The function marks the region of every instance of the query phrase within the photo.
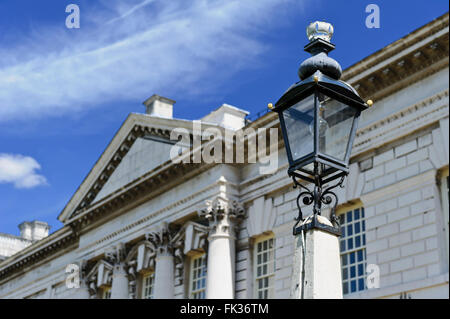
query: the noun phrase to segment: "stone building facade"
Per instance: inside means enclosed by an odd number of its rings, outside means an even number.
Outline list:
[[[48,235],[50,227],[47,223],[39,221],[33,221],[31,222],[24,222],[19,225],[20,232],[20,236],[17,236],[9,234],[0,233],[0,262],[11,256],[22,250],[33,243],[37,241],[42,239]]]
[[[174,101],[155,95],[144,102],[147,114],[130,114],[58,218],[65,226],[0,262],[0,298],[289,298],[293,266],[294,241],[292,230],[297,212],[296,200],[298,193],[286,173],[288,165],[280,132],[275,141],[266,136],[268,143],[278,151],[276,170],[270,174],[260,174],[266,155],[260,152],[256,164],[247,159],[254,153],[251,143],[263,143],[250,134],[246,135],[244,163],[194,161],[196,152],[207,149],[219,137],[196,144],[194,130],[197,122],[175,119],[172,115]],[[448,13],[344,70],[343,79],[356,88],[363,98],[375,100],[374,106],[363,112],[351,156],[350,174],[339,194],[338,216],[342,222],[341,261],[344,298],[448,298],[449,240],[448,178],[449,148],[449,73],[448,64],[449,32]],[[252,122],[244,121],[248,112],[229,105],[224,105],[201,119],[202,128],[235,134],[240,130],[279,128],[277,115],[269,112]],[[193,140],[187,147],[189,163],[175,163],[170,160],[174,144],[169,137],[175,128],[188,130]],[[366,280],[370,277],[376,280],[370,284]]]

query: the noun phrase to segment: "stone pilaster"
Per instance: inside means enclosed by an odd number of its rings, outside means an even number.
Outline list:
[[[245,215],[244,209],[235,201],[229,201],[218,196],[216,199],[206,202],[206,208],[201,210],[199,215],[206,218],[209,222],[210,229],[208,238],[209,244],[208,248],[207,271],[207,282],[206,295],[208,299],[230,299],[234,298],[235,266],[235,226]]]

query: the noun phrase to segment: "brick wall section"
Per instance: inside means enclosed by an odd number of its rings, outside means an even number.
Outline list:
[[[298,214],[296,200],[299,193],[297,189],[289,188],[285,193],[279,195],[274,198],[274,209],[276,209],[276,213],[275,228],[283,225],[288,226],[281,231],[276,232],[276,246],[275,257],[276,261],[275,282],[275,298],[289,298],[292,280],[294,247],[294,237],[291,229],[295,222],[295,218]]]
[[[292,191],[290,188],[288,192],[274,197],[274,208],[277,214],[275,222],[274,236],[275,242],[275,257],[274,294],[274,298],[289,298],[292,273],[292,266],[294,250],[294,239],[290,227],[277,232],[276,228],[286,224],[293,226],[295,217],[297,216],[297,207],[295,201],[298,195],[297,190]],[[252,260],[253,247],[246,244],[249,241],[246,228],[247,221],[245,219],[238,233],[237,243],[238,249],[236,254],[235,269],[235,292],[236,298],[256,298],[253,294],[253,275],[251,267],[253,267]]]
[[[441,273],[440,256],[438,244],[438,235],[437,214],[441,213],[440,208],[435,206],[440,197],[435,186],[428,184],[411,185],[411,188],[401,193],[390,194],[381,201],[369,205],[365,204],[366,219],[367,263],[377,264],[380,268],[380,284],[382,288],[432,277]],[[429,159],[429,147],[432,142],[431,133],[426,135],[413,139],[373,157],[373,167],[365,172],[365,183],[364,194],[412,177],[434,168]]]
[[[429,150],[432,140],[431,133],[408,141],[403,144],[392,148],[378,155],[374,155],[372,160],[373,166],[364,172],[365,176],[365,184],[363,192],[367,193],[419,174],[433,168],[432,162],[430,161]]]
[[[366,207],[367,226],[367,262],[377,264],[380,268],[381,279],[380,286],[385,287],[433,276],[439,274],[439,254],[437,244],[437,227],[435,222],[436,212],[433,198],[425,198],[426,188],[408,192],[397,198],[390,200],[390,207],[381,203],[377,205]]]

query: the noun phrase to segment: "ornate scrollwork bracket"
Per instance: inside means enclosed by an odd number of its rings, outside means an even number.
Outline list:
[[[338,236],[340,236],[340,227],[338,218],[336,216],[336,209],[338,202],[338,196],[332,191],[337,187],[344,187],[343,183],[347,174],[343,172],[340,177],[337,183],[324,189],[321,180],[318,178],[315,179],[314,188],[313,190],[308,189],[307,187],[300,183],[299,179],[303,179],[302,175],[293,173],[291,174],[294,184],[294,188],[300,187],[301,191],[296,200],[299,213],[296,219],[296,222],[293,228],[293,234],[296,235],[305,230],[316,228],[329,232]],[[333,226],[332,227],[319,222],[317,216],[321,214],[321,210],[322,204],[328,205],[333,204],[330,215],[330,220]],[[301,202],[307,206],[313,205],[313,214],[311,223],[298,225],[304,221],[303,214],[301,207]],[[309,178],[307,181],[311,181]]]

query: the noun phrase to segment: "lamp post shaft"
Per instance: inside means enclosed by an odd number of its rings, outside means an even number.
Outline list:
[[[339,239],[336,235],[318,228],[312,228],[301,232],[295,236],[295,240],[294,265],[291,290],[291,298],[298,299],[342,299],[341,269],[339,247]],[[318,216],[319,222],[332,225],[324,216]],[[311,216],[304,221],[304,224],[313,223]]]

